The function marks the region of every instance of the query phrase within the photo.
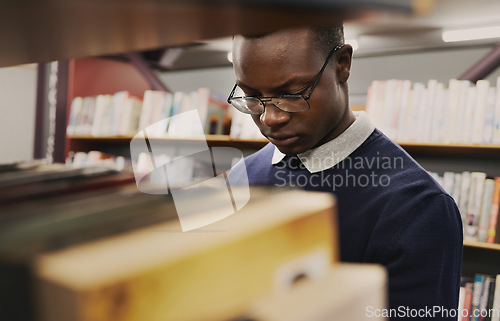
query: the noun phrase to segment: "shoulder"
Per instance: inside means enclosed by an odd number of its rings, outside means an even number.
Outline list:
[[[384,135],[383,133],[376,129],[362,145],[353,153],[352,157],[360,159],[361,165],[370,170],[375,171],[380,175],[384,175],[388,182],[384,189],[390,192],[397,191],[398,195],[404,195],[405,190],[409,193],[408,197],[415,197],[416,194],[422,197],[445,193],[443,189],[420,164],[401,147]]]
[[[250,155],[245,158],[245,163],[250,164],[264,160],[268,159],[270,164],[271,163],[273,154],[275,149],[274,145],[270,143],[269,143],[254,153]]]
[[[265,173],[269,172],[272,166],[272,159],[275,147],[270,142],[268,144],[256,152],[246,157],[243,162],[238,163],[231,171],[229,175],[236,178],[239,177],[248,177],[248,183],[251,185],[261,185],[265,184],[263,179],[267,176]]]
[[[457,228],[461,223],[460,213],[454,201],[430,175],[427,171],[418,164],[409,154],[376,129],[374,132],[357,151],[356,156],[362,158],[364,168],[357,172],[358,175],[373,175],[373,179],[376,183],[358,190],[358,197],[362,197],[375,215],[377,222],[376,227],[391,233],[394,237],[391,241],[397,240],[397,233],[405,233],[409,230],[416,231],[417,222],[426,222],[435,226],[441,226],[445,229],[451,229],[454,235],[458,235],[462,228]]]

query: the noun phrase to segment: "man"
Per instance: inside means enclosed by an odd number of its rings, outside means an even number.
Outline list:
[[[284,30],[256,37],[235,36],[233,47],[233,56],[236,84],[227,100],[240,111],[251,114],[254,121],[271,143],[245,160],[249,181],[252,185],[295,186],[310,190],[333,192],[337,196],[339,211],[340,252],[342,261],[378,263],[386,266],[389,276],[389,305],[393,319],[411,316],[421,319],[451,320],[457,311],[462,255],[462,229],[460,215],[452,198],[405,152],[374,127],[364,113],[354,114],[349,107],[347,81],[349,77],[352,57],[352,47],[344,43],[342,27],[329,28],[305,28]],[[437,312],[438,308],[447,312]]]

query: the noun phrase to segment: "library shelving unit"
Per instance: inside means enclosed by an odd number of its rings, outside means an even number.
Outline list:
[[[119,91],[126,90],[132,95],[142,97],[145,90],[149,89],[149,84],[134,66],[126,62],[101,58],[80,58],[78,59],[70,59],[69,64],[67,82],[67,98],[66,102],[67,110],[66,116],[69,117],[69,111],[72,101],[75,97],[96,96],[102,94],[113,94]],[[66,139],[64,155],[67,155],[69,151],[80,151],[82,146],[77,146],[78,142],[71,139]],[[101,143],[111,143],[109,139],[102,139]],[[104,146],[102,144],[94,148],[98,150]],[[120,143],[120,140],[115,141]]]

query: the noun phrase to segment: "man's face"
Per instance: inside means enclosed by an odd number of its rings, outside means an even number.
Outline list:
[[[262,38],[249,39],[238,36],[234,38],[233,52],[234,66],[237,85],[249,96],[275,96],[285,94],[307,94],[315,80],[327,56],[319,50],[314,40],[315,34],[310,29],[294,29],[282,31],[268,35]],[[281,111],[268,101],[264,113],[260,115],[251,115],[262,133],[282,152],[286,154],[294,154],[301,153],[326,142],[337,136],[345,129],[341,126],[345,121],[348,109],[346,96],[348,91],[345,85],[338,81],[339,67],[335,55],[322,75],[309,100],[310,109],[304,112],[292,113]]]

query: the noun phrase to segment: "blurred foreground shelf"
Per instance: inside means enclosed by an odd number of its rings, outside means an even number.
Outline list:
[[[0,42],[8,49],[3,51],[0,60],[0,66],[8,66],[36,62],[45,62],[65,59],[144,50],[192,43],[197,41],[230,36],[237,33],[256,34],[281,28],[308,24],[315,25],[331,24],[346,19],[357,18],[383,11],[407,13],[429,11],[433,0],[335,0],[331,1],[311,0],[295,0],[291,1],[275,0],[239,0],[235,1],[223,0],[129,0],[125,1],[111,0],[106,1],[90,0],[48,0],[42,1],[28,0],[26,1],[8,1],[0,6]]]

